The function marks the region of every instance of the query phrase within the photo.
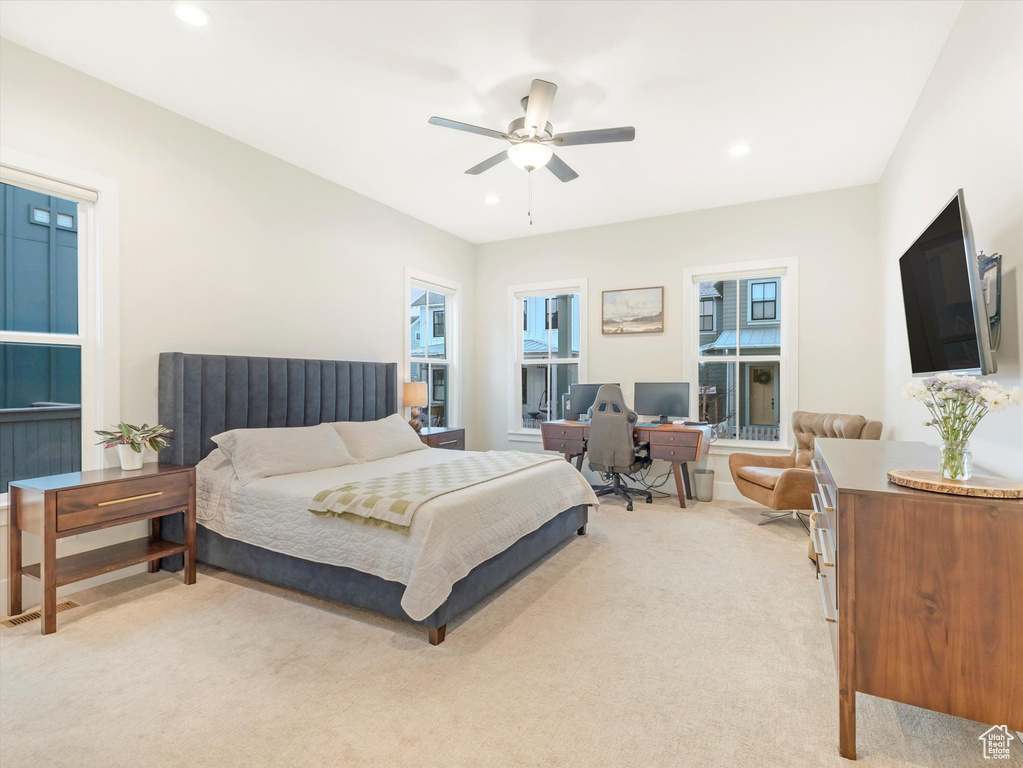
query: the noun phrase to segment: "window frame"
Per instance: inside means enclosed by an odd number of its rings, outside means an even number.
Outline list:
[[[0,330],[0,342],[79,347],[81,351],[81,465],[83,471],[116,465],[116,457],[95,444],[94,433],[116,419],[120,409],[119,256],[119,185],[115,180],[1,145],[0,182],[79,203],[74,228],[78,234],[79,317],[77,334],[57,334]],[[6,489],[0,495],[0,509],[8,506]],[[7,525],[7,515],[1,515],[0,526]]]
[[[460,361],[461,301],[462,287],[460,283],[441,276],[407,268],[405,274],[403,295],[404,317],[404,333],[402,357],[404,363],[403,382],[410,382],[412,365],[447,365],[444,396],[447,413],[448,429],[462,426],[462,379]],[[413,357],[411,353],[412,337],[411,323],[413,318],[410,299],[412,286],[446,295],[444,310],[429,311],[423,314],[426,324],[422,329],[424,357]],[[447,333],[445,339],[445,358],[429,357],[429,347],[435,312],[444,312],[444,328]],[[433,377],[431,368],[428,384],[429,401],[433,399]],[[401,390],[399,386],[398,405],[403,413],[406,407],[401,400]]]
[[[716,439],[711,452],[718,453],[749,449],[771,452],[790,452],[795,442],[790,427],[792,412],[798,409],[798,379],[799,375],[797,335],[798,323],[798,259],[793,256],[734,263],[684,268],[683,275],[682,325],[684,342],[683,365],[683,379],[695,383],[696,403],[699,399],[700,332],[699,327],[699,283],[721,280],[751,280],[760,277],[777,279],[778,310],[781,314],[780,319],[766,322],[780,326],[781,355],[731,355],[701,359],[707,362],[735,364],[737,377],[740,363],[751,364],[777,362],[782,382],[779,388],[779,440],[775,442],[721,438]],[[741,330],[739,319],[742,305],[737,301],[737,341]]]
[[[513,441],[541,442],[541,432],[539,428],[527,428],[522,426],[522,371],[525,364],[575,364],[577,368],[577,382],[587,381],[588,297],[588,282],[586,278],[578,278],[538,283],[511,285],[508,290],[510,313],[510,342],[511,346],[510,365],[507,376],[510,407],[508,414],[509,421],[508,438]],[[569,360],[559,358],[531,359],[527,361],[523,355],[523,343],[526,323],[519,323],[518,318],[523,314],[522,299],[537,296],[548,297],[570,293],[579,294],[579,357]],[[549,318],[550,314],[545,305],[545,317]]]
[[[699,307],[698,322],[700,326],[697,333],[716,333],[717,328],[716,315],[717,306],[715,298],[699,298]],[[702,319],[709,316],[711,319],[711,327],[708,329],[702,329]],[[704,303],[709,303],[711,306],[711,311],[708,316],[702,312]]]
[[[781,307],[781,289],[780,280],[776,279],[765,279],[750,283],[746,301],[747,309],[747,323],[757,325],[775,325],[779,323],[779,319],[778,314]],[[775,314],[773,318],[767,319],[753,319],[753,303],[766,303],[771,300],[775,305]],[[775,296],[774,300],[764,299],[754,302],[752,289],[755,284],[765,285],[772,284],[775,286]]]

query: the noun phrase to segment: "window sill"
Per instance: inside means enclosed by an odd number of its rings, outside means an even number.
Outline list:
[[[712,443],[709,450],[710,455],[728,455],[739,452],[744,452],[785,455],[792,452],[792,445],[775,444],[759,441],[719,440]]]
[[[507,434],[507,439],[512,442],[542,443],[542,434],[538,431],[532,431],[528,432],[518,431],[509,431]]]

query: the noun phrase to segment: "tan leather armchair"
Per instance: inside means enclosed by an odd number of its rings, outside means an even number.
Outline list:
[[[760,524],[770,523],[794,514],[809,531],[808,525],[797,512],[812,509],[811,495],[815,489],[814,475],[810,463],[814,456],[814,439],[820,437],[851,439],[880,439],[883,423],[856,415],[795,411],[792,416],[792,426],[796,445],[789,456],[766,456],[747,453],[732,453],[729,458],[729,467],[734,482],[742,495],[779,512],[764,512],[765,518]],[[810,557],[815,560],[811,539]]]

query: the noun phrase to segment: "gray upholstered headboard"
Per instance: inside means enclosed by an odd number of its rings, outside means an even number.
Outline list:
[[[397,412],[397,364],[172,353],[159,354],[159,422],[173,430],[174,439],[169,447],[160,452],[159,461],[194,466],[216,447],[209,438],[225,430],[243,428],[310,426],[324,422],[376,420]]]

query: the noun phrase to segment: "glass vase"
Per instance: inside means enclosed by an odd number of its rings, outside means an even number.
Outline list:
[[[969,440],[962,441],[942,441],[939,450],[941,471],[944,478],[949,480],[962,481],[968,480],[972,475],[972,450]]]

